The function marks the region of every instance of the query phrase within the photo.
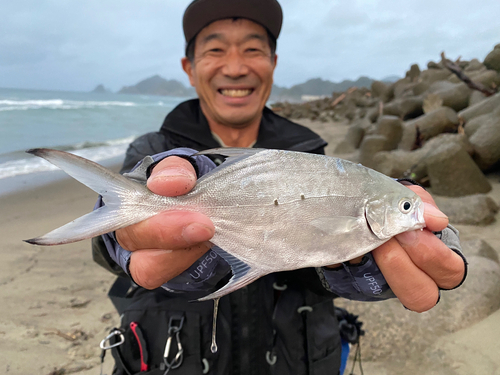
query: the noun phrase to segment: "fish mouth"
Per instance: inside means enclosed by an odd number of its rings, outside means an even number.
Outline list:
[[[222,95],[226,97],[235,98],[240,98],[245,97],[250,95],[254,92],[254,88],[246,88],[244,89],[219,89],[218,92]]]
[[[425,207],[422,201],[418,201],[418,206],[417,206],[412,214],[412,219],[414,223],[416,223],[414,227],[416,229],[421,229],[426,227],[426,224],[424,218],[424,207]]]

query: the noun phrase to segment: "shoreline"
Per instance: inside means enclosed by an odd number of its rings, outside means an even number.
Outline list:
[[[63,171],[59,169],[56,170],[44,171],[19,175],[11,177],[1,178],[0,181],[0,198],[7,196],[13,193],[32,190],[54,184],[61,183],[64,179],[73,179]],[[117,156],[99,161],[98,164],[117,172],[120,170],[124,157],[124,155]]]

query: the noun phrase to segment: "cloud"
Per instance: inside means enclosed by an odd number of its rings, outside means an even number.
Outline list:
[[[0,14],[5,15],[0,23],[0,85],[7,87],[76,90],[90,90],[100,82],[115,90],[155,74],[188,82],[180,67],[180,59],[185,51],[181,23],[182,13],[191,0],[89,0],[82,2],[58,0],[46,1],[18,0],[0,2]],[[345,78],[354,79],[362,75],[378,78],[393,74],[403,75],[413,62],[423,66],[431,59],[438,60],[441,50],[454,59],[460,55],[465,59],[482,58],[500,41],[500,3],[496,0],[485,0],[480,3],[470,0],[442,1],[414,0],[317,0],[306,2],[302,0],[281,0],[285,18],[284,25],[278,44],[279,62],[275,77],[276,84],[288,86],[316,77],[339,81]]]

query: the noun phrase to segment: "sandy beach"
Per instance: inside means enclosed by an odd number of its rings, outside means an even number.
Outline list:
[[[75,373],[90,374],[99,374],[99,343],[111,328],[118,324],[119,318],[106,294],[114,279],[112,275],[94,263],[91,257],[90,242],[86,241],[68,245],[49,247],[32,246],[21,240],[43,234],[90,211],[96,201],[96,194],[86,187],[71,179],[63,180],[37,188],[0,196],[0,302],[0,373],[46,375]],[[440,371],[436,358],[422,359],[421,353],[415,353],[415,358],[401,359],[405,365],[380,362],[363,362],[365,373],[378,375],[406,373],[417,374],[500,374],[500,345],[496,338],[500,336],[500,311],[478,324],[452,334],[436,338],[436,345],[441,351],[440,364],[450,365],[445,371]],[[458,226],[463,239],[481,238],[487,240],[496,250],[500,251],[500,225],[498,221],[486,227]],[[347,130],[347,124],[319,123],[306,122],[330,142],[329,150],[333,149],[335,141],[340,140]],[[490,179],[495,188],[491,194],[496,203],[500,202],[500,182],[497,174]],[[104,364],[108,375],[112,364],[112,359],[108,356]]]
[[[28,190],[0,197],[0,289],[0,374],[57,374],[77,372],[95,367],[99,364],[99,343],[108,331],[118,323],[118,316],[106,295],[114,277],[92,261],[89,240],[64,246],[42,247],[29,245],[21,240],[43,234],[92,210],[96,197],[95,193],[72,179],[67,179],[32,190]],[[97,374],[99,370],[94,368],[87,373]]]

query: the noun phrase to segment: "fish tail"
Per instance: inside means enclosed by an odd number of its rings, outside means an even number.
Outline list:
[[[69,175],[90,188],[103,197],[104,206],[40,237],[24,241],[32,244],[45,245],[54,245],[70,243],[101,235],[141,221],[155,214],[154,212],[143,210],[142,215],[135,210],[135,215],[127,214],[127,208],[134,203],[129,201],[131,196],[139,197],[152,196],[151,192],[144,186],[89,160],[63,151],[47,149],[30,149],[28,153],[41,157],[65,171]]]

